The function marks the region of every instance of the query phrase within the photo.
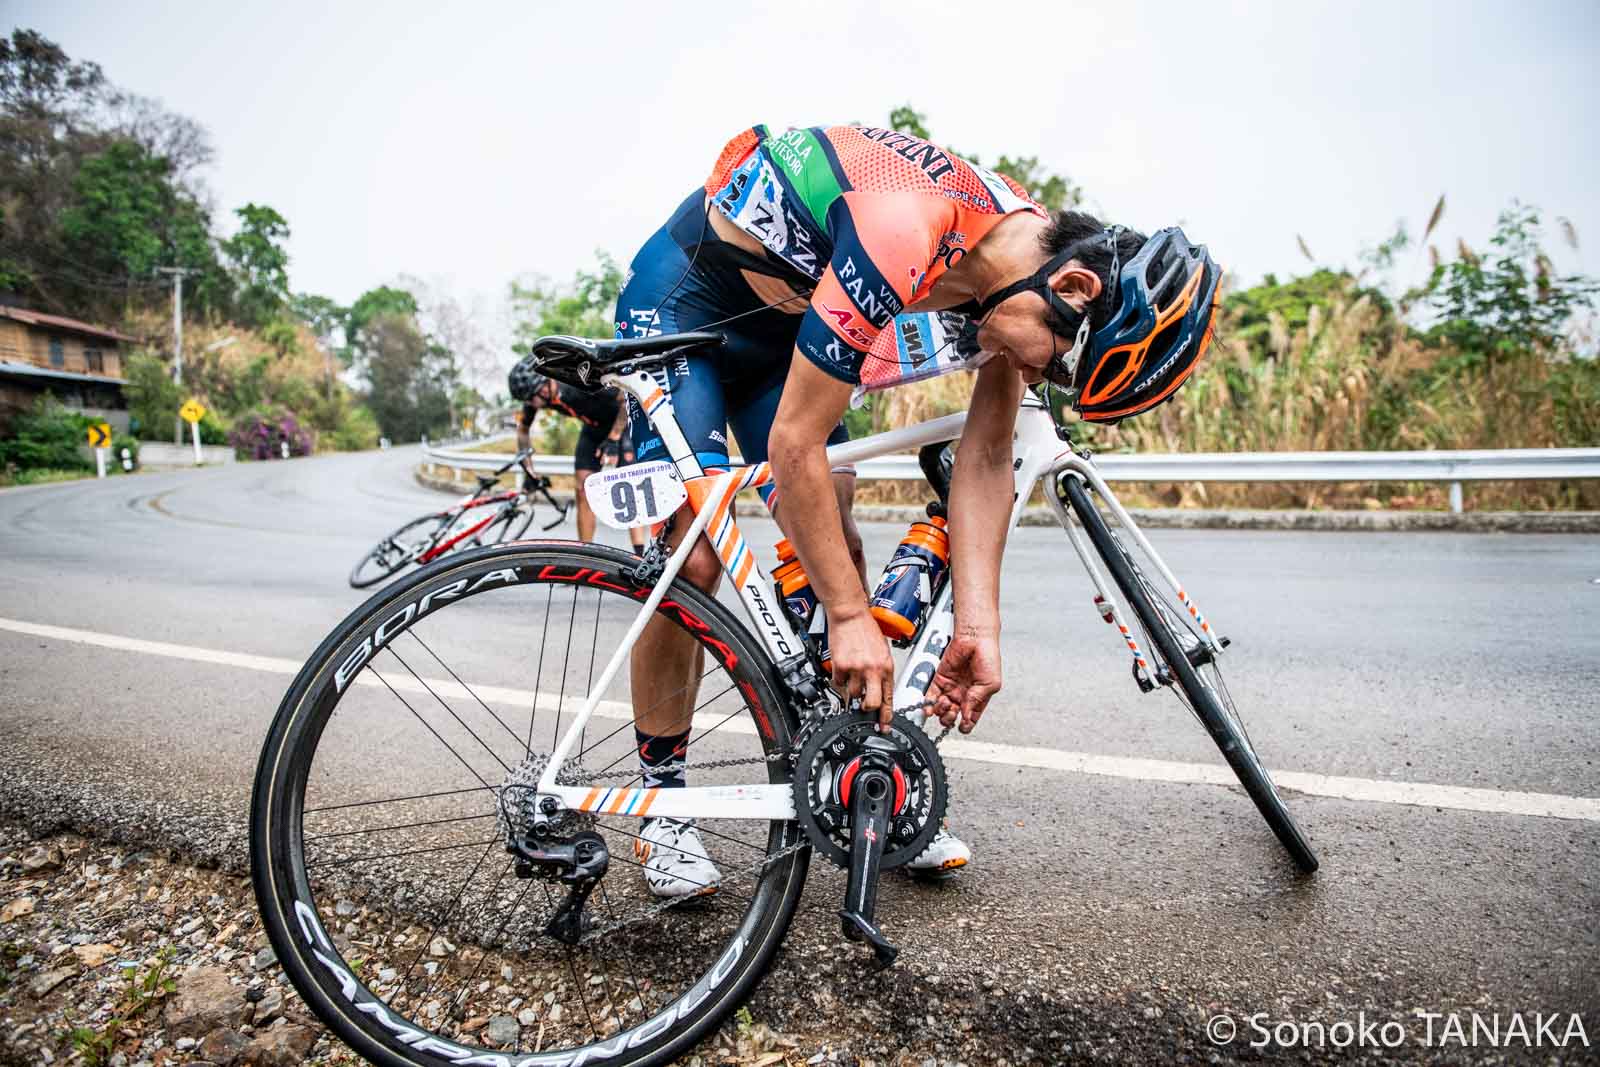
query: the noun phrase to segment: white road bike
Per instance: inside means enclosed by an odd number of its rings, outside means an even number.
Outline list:
[[[309,1007],[354,1050],[379,1065],[656,1064],[684,1055],[749,995],[767,970],[799,904],[813,850],[848,870],[840,928],[887,966],[896,951],[874,920],[879,874],[916,856],[938,830],[948,794],[936,737],[921,726],[924,693],[954,626],[948,581],[934,589],[897,677],[895,724],[884,734],[827,687],[813,639],[791,615],[735,522],[734,497],[771,479],[767,464],[707,472],[689,448],[657,375],[669,360],[721,342],[715,333],[607,341],[551,336],[534,345],[544,373],[577,386],[619,386],[640,404],[664,439],[671,460],[600,473],[589,488],[602,518],[618,526],[661,524],[687,500],[693,519],[679,549],[666,553],[662,537],[643,558],[594,544],[531,539],[448,556],[381,591],[352,613],[315,651],[284,698],[260,757],[250,814],[253,873],[261,915],[280,962]],[[1172,690],[1206,731],[1301,872],[1318,863],[1259,760],[1218,670],[1229,641],[1220,637],[1100,476],[1036,398],[1026,398],[1015,432],[1013,525],[1038,482],[1093,585],[1095,609],[1121,634],[1140,690]],[[641,819],[693,820],[720,875],[692,896],[658,901],[626,870],[648,857]],[[646,789],[639,774],[632,721],[636,709],[695,698],[684,788]],[[960,437],[964,413],[829,448],[836,465],[918,448],[936,492],[948,492],[948,443]],[[694,671],[674,679],[629,656],[650,620],[681,630],[698,648]],[[677,577],[690,546],[703,534],[716,550],[746,618]]]

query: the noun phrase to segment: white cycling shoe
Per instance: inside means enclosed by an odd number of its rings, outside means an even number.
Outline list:
[[[931,880],[942,880],[953,876],[968,864],[972,855],[970,848],[956,836],[941,828],[923,852],[905,865],[907,872],[915,877]]]
[[[720,884],[721,872],[710,859],[705,845],[693,823],[664,817],[646,819],[634,844],[635,857],[643,864],[646,883],[651,894],[657,898],[676,899],[715,894]]]

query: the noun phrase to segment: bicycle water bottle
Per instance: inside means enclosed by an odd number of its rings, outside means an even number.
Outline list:
[[[800,630],[815,642],[824,674],[831,672],[831,654],[826,615],[790,542],[784,538],[775,545],[779,564],[772,574],[782,601],[798,623]]]
[[[944,575],[949,559],[949,543],[945,516],[938,504],[929,504],[927,520],[914,522],[886,566],[879,584],[870,601],[870,610],[884,635],[894,640],[908,640],[915,634],[928,600]]]

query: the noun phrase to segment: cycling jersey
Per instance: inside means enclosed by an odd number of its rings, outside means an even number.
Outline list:
[[[547,407],[552,410],[578,419],[588,427],[609,430],[615,423],[622,397],[618,390],[608,389],[592,392],[557,382],[558,391],[554,400],[535,398],[524,403],[518,418],[518,427],[525,430],[531,426],[537,411]]]
[[[797,348],[828,375],[853,384],[860,383],[863,360],[886,325],[907,306],[926,297],[936,281],[1009,214],[1023,210],[1045,218],[1047,212],[1010,178],[963,160],[920,138],[880,127],[839,126],[790,129],[774,137],[763,125],[738,134],[724,149],[704,187],[718,211],[787,265],[816,284],[798,331]]]

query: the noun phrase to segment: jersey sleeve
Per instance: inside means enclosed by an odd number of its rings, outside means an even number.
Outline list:
[[[530,429],[533,424],[539,408],[531,403],[525,402],[518,413],[516,419],[516,425],[519,430],[524,432]]]
[[[835,250],[804,315],[796,343],[803,355],[830,376],[850,384],[860,383],[862,364],[882,331],[910,302],[935,256],[941,236],[953,222],[953,211],[940,199],[918,194],[849,192],[838,198],[828,212],[828,226]]]

